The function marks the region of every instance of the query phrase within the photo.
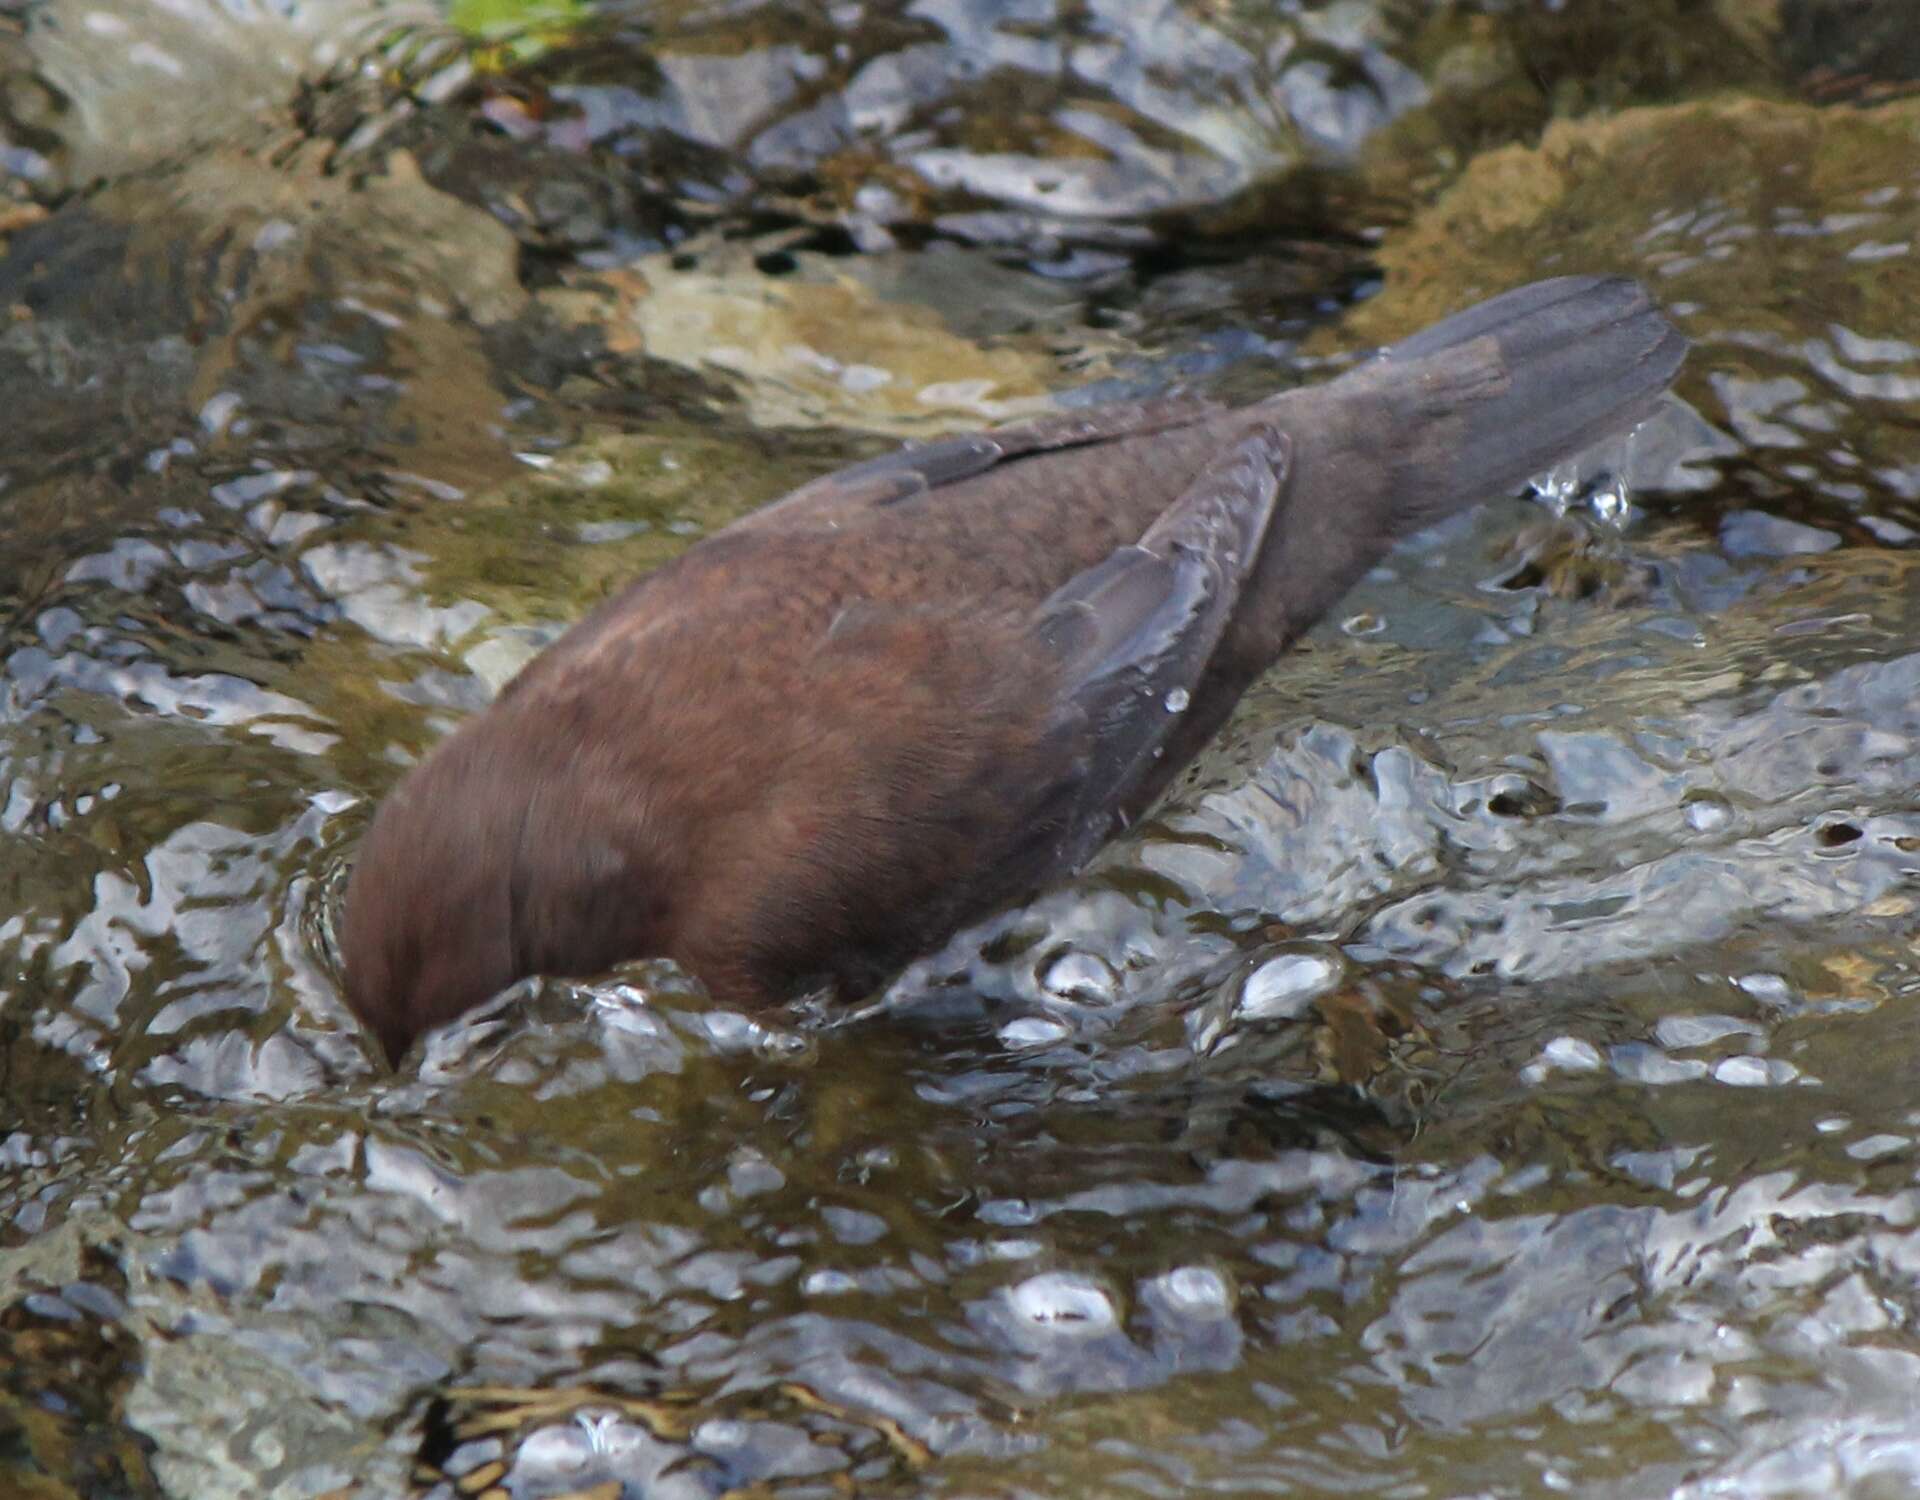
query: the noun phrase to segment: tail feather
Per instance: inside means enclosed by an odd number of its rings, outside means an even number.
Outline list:
[[[1261,563],[1253,600],[1230,640],[1229,657],[1242,671],[1264,663],[1329,608],[1395,540],[1504,492],[1599,440],[1628,429],[1651,412],[1683,362],[1688,345],[1637,283],[1624,278],[1585,276],[1540,282],[1494,298],[1418,333],[1326,386],[1287,393],[1258,408],[1296,438],[1296,464]]]
[[[1442,363],[1462,358],[1476,341],[1489,338],[1497,348],[1507,387],[1498,398],[1468,403],[1459,412],[1463,429],[1440,487],[1455,502],[1507,490],[1584,447],[1631,426],[1650,412],[1681,366],[1688,345],[1635,282],[1625,278],[1567,277],[1528,286],[1463,312],[1387,350],[1383,364]]]

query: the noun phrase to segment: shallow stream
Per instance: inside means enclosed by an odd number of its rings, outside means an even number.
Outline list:
[[[1920,578],[1920,46],[1903,0],[1212,2],[651,3],[569,11],[484,46],[434,9],[364,0],[41,0],[0,27],[0,1263],[0,1493],[56,1497],[932,1495],[1890,1496],[1920,1485]],[[519,991],[386,1072],[341,1006],[330,927],[372,803],[591,601],[800,480],[903,439],[1176,384],[1241,398],[1307,379],[1505,286],[1573,270],[1640,276],[1695,342],[1675,403],[1634,437],[1402,548],[1262,684],[1162,808],[1075,880],[957,939],[857,1010],[733,1015],[664,964]]]

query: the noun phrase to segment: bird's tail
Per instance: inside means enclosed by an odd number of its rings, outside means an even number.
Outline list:
[[[1482,500],[1498,496],[1602,438],[1626,430],[1650,413],[1682,364],[1688,345],[1638,284],[1626,278],[1583,276],[1537,282],[1472,307],[1397,344],[1328,385],[1287,393],[1255,408],[1295,436],[1292,479],[1269,538],[1234,653],[1249,664],[1270,655],[1332,605],[1394,541]]]
[[[1396,373],[1417,383],[1433,382],[1440,401],[1422,403],[1449,429],[1446,461],[1427,471],[1421,495],[1397,530],[1416,529],[1429,504],[1442,514],[1480,497],[1503,493],[1603,438],[1628,429],[1649,414],[1682,365],[1688,345],[1637,283],[1624,277],[1576,276],[1533,283],[1468,309],[1386,349],[1374,363],[1376,378]],[[1497,388],[1453,405],[1445,395],[1484,360],[1497,370]]]

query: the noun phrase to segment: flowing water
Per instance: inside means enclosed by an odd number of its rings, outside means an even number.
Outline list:
[[[0,19],[0,526],[0,1494],[119,1497],[884,1495],[1883,1496],[1920,1493],[1920,914],[1920,51],[1901,0],[1566,0],[1565,4],[659,3],[546,14],[516,45],[478,45],[426,5],[43,0]],[[1182,382],[1237,398],[1312,378],[1483,294],[1576,269],[1639,275],[1695,341],[1674,402],[1639,432],[1398,551],[1266,680],[1160,809],[1074,880],[957,938],[862,1006],[734,1015],[663,963],[521,988],[385,1071],[342,1007],[331,930],[358,835],[397,775],[596,598],[797,481],[900,439]]]

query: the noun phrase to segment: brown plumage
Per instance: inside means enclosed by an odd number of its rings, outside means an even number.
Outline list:
[[[347,999],[395,1061],[414,1037],[530,973],[592,974],[631,956],[673,956],[729,1003],[763,1005],[823,979],[857,995],[959,927],[1072,870],[1147,804],[1217,728],[1251,681],[1396,541],[1643,417],[1678,369],[1686,344],[1629,280],[1570,277],[1517,290],[1445,321],[1332,382],[1231,410],[1187,399],[1094,408],[900,451],[810,483],[635,583],[584,618],[407,777],[376,814],[351,881],[343,930]]]

